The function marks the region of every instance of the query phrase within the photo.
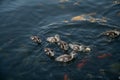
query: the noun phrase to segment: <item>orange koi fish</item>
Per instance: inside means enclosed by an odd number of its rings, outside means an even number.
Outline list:
[[[81,69],[79,68],[81,68],[86,64],[87,60],[88,59],[82,59],[80,63],[77,64],[77,68]]]
[[[69,80],[68,75],[66,74],[64,74],[64,80]]]
[[[113,56],[110,54],[104,54],[97,56],[97,58],[102,59],[108,57],[109,56]]]
[[[81,68],[86,64],[83,62],[78,64],[77,63],[77,67],[80,69]]]

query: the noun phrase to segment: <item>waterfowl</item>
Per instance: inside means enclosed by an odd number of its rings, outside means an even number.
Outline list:
[[[81,45],[75,44],[69,44],[69,47],[75,51],[78,52],[90,52],[91,51],[90,47],[80,44]]]
[[[113,39],[118,37],[119,35],[120,37],[120,31],[114,30],[108,30],[110,31],[103,32],[102,35],[107,36],[110,38],[114,38]]]
[[[51,43],[56,43],[60,41],[60,37],[57,33],[54,37],[49,37],[48,36],[47,41]]]
[[[58,47],[59,45],[61,49],[67,51],[69,47],[70,46],[66,43],[68,42],[62,41],[60,41],[56,44],[58,44]]]
[[[61,55],[55,59],[55,61],[62,62],[64,62],[65,63],[70,61],[74,59],[76,54],[78,54],[74,51],[73,51],[69,54],[65,54]]]
[[[43,41],[37,36],[31,36],[30,39],[34,42],[39,44]]]
[[[47,55],[51,57],[54,57],[55,53],[54,55],[54,50],[50,48],[45,48],[44,50],[46,54]]]

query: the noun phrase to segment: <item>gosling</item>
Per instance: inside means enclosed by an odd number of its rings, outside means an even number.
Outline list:
[[[61,55],[54,59],[56,60],[54,61],[66,63],[72,61],[75,57],[77,53],[74,51],[73,51],[69,54],[65,54]]]
[[[103,32],[102,35],[106,36],[113,39],[119,37],[120,35],[120,31],[114,30],[108,30],[110,31]]]
[[[90,52],[91,50],[91,48],[87,46],[83,45],[73,44],[69,44],[69,47],[75,51],[78,52]]]
[[[58,47],[59,45],[61,49],[65,51],[67,51],[69,48],[69,44],[68,46],[67,42],[63,41],[60,41],[56,44],[58,44]]]
[[[47,40],[48,42],[52,43],[56,43],[60,41],[60,37],[57,33],[56,35],[52,37],[48,37]]]
[[[49,48],[45,48],[44,50],[47,56],[48,55],[50,57],[54,57],[55,54],[53,49]]]
[[[30,39],[35,43],[39,44],[43,41],[37,36],[31,36]]]

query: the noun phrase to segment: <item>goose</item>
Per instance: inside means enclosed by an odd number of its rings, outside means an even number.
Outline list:
[[[81,44],[82,45],[74,44],[69,44],[69,47],[75,51],[78,52],[90,52],[91,51],[90,47],[86,46]]]
[[[110,38],[118,38],[116,37],[120,36],[120,31],[116,30],[108,30],[110,31],[103,32],[102,35],[107,36]]]
[[[53,49],[49,48],[45,48],[44,50],[47,56],[48,55],[50,57],[54,57],[55,54]]]
[[[42,41],[38,36],[31,36],[30,39],[35,43],[36,43],[40,44]]]
[[[48,42],[52,43],[56,43],[60,41],[60,37],[57,33],[56,35],[52,37],[48,37],[47,40]]]
[[[60,41],[56,44],[58,44],[58,47],[59,45],[61,49],[67,51],[69,48],[69,44],[68,46],[67,42],[63,41]]]
[[[55,57],[55,61],[62,62],[66,63],[69,62],[74,59],[76,54],[78,54],[74,51],[73,51],[69,54],[65,54],[61,55],[56,58]]]

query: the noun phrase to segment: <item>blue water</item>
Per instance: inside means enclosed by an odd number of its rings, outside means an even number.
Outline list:
[[[0,80],[64,80],[64,76],[66,73],[69,79],[70,80],[118,80],[120,77],[120,47],[119,49],[120,42],[120,38],[116,39],[115,40],[111,42],[107,42],[107,39],[102,37],[98,39],[97,35],[107,30],[116,29],[120,29],[120,2],[119,0],[70,0],[63,2],[61,1],[63,0],[0,0]],[[79,53],[76,59],[68,64],[59,63],[52,60],[45,55],[43,51],[45,47],[48,47],[48,42],[47,44],[46,39],[48,36],[52,36],[56,34],[59,34],[63,40],[70,43],[73,42],[77,42],[82,43],[86,45],[89,45],[92,49],[92,50],[89,54]],[[92,17],[99,19],[103,17],[107,18],[107,22],[97,21],[93,22],[87,21],[71,21],[72,18],[76,16],[85,14],[89,14],[92,13],[97,13]],[[37,45],[32,42],[29,37],[32,35],[37,35],[41,37],[43,41],[41,45]],[[87,58],[88,60],[85,65],[81,68],[78,68],[77,65],[82,59]],[[112,55],[101,59],[98,58],[99,55],[103,55],[104,54],[108,54]],[[51,46],[58,52],[55,54],[59,55],[63,53],[58,50],[58,47]],[[119,2],[115,4],[115,1]],[[102,73],[101,70],[105,70]],[[74,4],[77,2],[79,4]],[[66,20],[69,22],[64,22]]]

